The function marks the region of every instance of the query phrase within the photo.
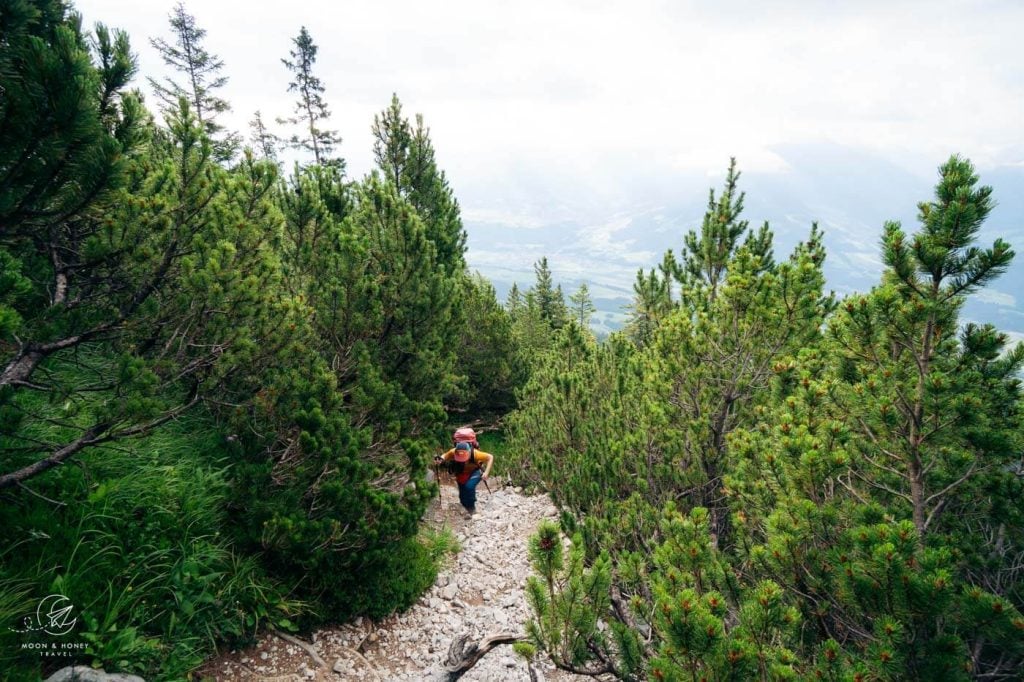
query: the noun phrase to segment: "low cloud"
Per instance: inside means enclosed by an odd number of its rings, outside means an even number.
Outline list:
[[[973,294],[973,298],[978,301],[983,303],[987,303],[999,306],[1012,308],[1016,306],[1016,298],[1011,294],[991,289],[983,289]]]

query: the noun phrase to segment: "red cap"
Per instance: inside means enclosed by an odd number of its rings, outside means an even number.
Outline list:
[[[454,457],[453,457],[456,462],[465,462],[469,460],[472,449],[471,444],[464,442],[456,444],[455,448]]]

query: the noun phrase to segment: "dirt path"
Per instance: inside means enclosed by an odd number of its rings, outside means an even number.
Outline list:
[[[435,501],[429,515],[430,522],[452,527],[463,548],[447,568],[441,571],[434,586],[408,611],[374,623],[362,618],[343,625],[324,628],[304,637],[327,665],[321,669],[305,650],[274,635],[264,635],[254,647],[225,654],[207,663],[200,671],[204,678],[223,682],[246,681],[287,682],[358,680],[389,682],[393,680],[446,680],[443,665],[452,638],[467,633],[473,641],[501,631],[522,632],[529,613],[522,588],[528,575],[527,540],[542,518],[554,518],[557,512],[547,496],[526,496],[512,488],[499,489],[492,481],[493,495],[480,487],[477,515],[468,521],[461,516],[455,487],[444,486],[441,496],[447,509],[443,511]],[[488,652],[462,679],[468,682],[521,681],[530,680],[526,663],[512,652],[511,645],[501,645]],[[588,679],[558,671],[545,657],[539,664],[546,680],[556,682]]]

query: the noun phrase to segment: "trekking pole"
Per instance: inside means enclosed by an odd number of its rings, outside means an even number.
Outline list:
[[[440,464],[436,463],[434,465],[435,479],[437,481],[439,489],[438,497],[438,501],[442,514],[442,529],[446,526],[447,520],[447,511],[443,503],[443,495],[442,491],[444,486],[441,479],[440,468]]]

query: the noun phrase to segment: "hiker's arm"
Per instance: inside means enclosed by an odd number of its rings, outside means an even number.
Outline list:
[[[493,455],[486,453],[481,453],[486,459],[486,466],[482,474],[482,478],[486,479],[489,475],[494,459]]]
[[[450,449],[442,455],[437,456],[436,460],[437,459],[440,461],[445,461],[449,460],[453,457],[454,453],[454,449]]]

